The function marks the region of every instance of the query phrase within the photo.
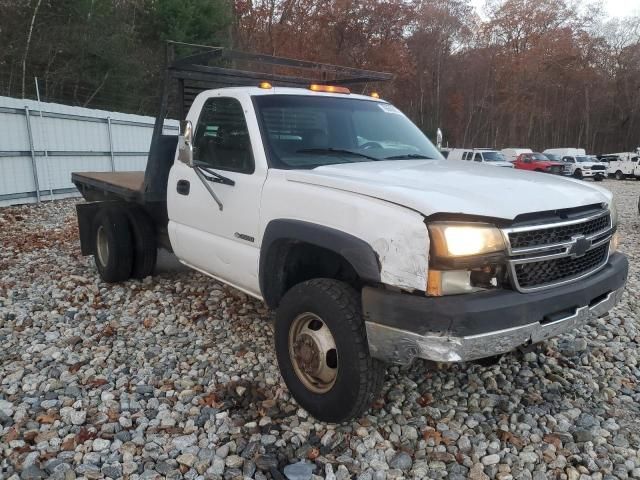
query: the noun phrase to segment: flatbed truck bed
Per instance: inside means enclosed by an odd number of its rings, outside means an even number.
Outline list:
[[[85,199],[90,201],[101,200],[109,200],[112,196],[115,199],[137,202],[143,200],[144,192],[143,191],[145,171],[126,171],[124,172],[76,172],[72,173],[72,180]]]

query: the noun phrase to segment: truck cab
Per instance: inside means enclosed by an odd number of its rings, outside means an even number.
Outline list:
[[[455,160],[472,161],[481,164],[498,167],[513,168],[513,164],[505,158],[503,154],[498,150],[478,148],[470,149],[462,149],[454,148],[449,153],[447,157],[448,160]]]
[[[94,256],[99,275],[109,283],[152,275],[157,247],[171,249],[182,263],[261,300],[275,312],[274,347],[282,377],[296,401],[319,420],[338,422],[361,415],[379,395],[387,364],[407,365],[420,358],[438,362],[464,362],[502,354],[578,328],[591,319],[603,316],[620,300],[628,272],[627,257],[617,252],[617,214],[610,191],[562,178],[444,159],[427,137],[397,108],[377,96],[355,95],[343,84],[385,78],[381,73],[335,68],[334,84],[309,83],[291,87],[295,79],[286,77],[257,81],[256,73],[244,72],[244,86],[203,89],[189,101],[179,139],[156,137],[144,175],[79,172],[71,177],[88,202],[77,205],[82,253]],[[187,82],[194,70],[173,62],[170,73]],[[218,75],[220,67],[199,66],[197,72]],[[330,66],[294,61],[314,72]],[[273,58],[275,65],[291,65],[294,60]]]
[[[533,153],[523,153],[517,156],[516,160],[513,162],[516,169],[527,170],[545,173],[550,173],[560,175],[564,174],[564,163],[551,160],[541,153],[531,152]]]

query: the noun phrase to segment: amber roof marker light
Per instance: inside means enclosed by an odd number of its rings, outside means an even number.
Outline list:
[[[371,92],[370,96],[373,98],[380,99],[380,95],[379,93],[374,91],[375,92]]]
[[[309,87],[310,90],[316,92],[336,93],[345,94],[349,94],[351,93],[349,89],[345,87],[335,86],[331,85],[311,84]]]
[[[270,89],[272,88],[272,84],[268,82],[264,81],[259,84],[259,88],[264,89]]]

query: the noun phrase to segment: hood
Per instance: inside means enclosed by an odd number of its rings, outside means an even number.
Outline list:
[[[309,170],[290,170],[285,173],[288,180],[347,191],[383,200],[405,206],[428,216],[438,213],[458,213],[512,220],[519,214],[568,208],[600,203],[609,203],[613,195],[605,189],[576,180],[550,175],[532,175],[531,172],[508,168],[492,168],[467,162],[457,162],[445,160],[398,160],[392,161],[364,162],[324,166]]]
[[[599,162],[579,162],[581,163],[576,163],[576,166],[589,167],[604,165],[603,163]]]

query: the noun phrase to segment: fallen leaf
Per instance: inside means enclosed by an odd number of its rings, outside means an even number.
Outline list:
[[[18,432],[15,427],[11,427],[8,431],[2,438],[5,443],[8,443],[18,438]]]
[[[101,331],[100,336],[107,337],[113,336],[115,334],[115,330],[114,329],[111,325],[108,325]]]
[[[108,383],[107,379],[99,378],[97,379],[90,379],[87,383],[92,386],[95,387],[99,387],[104,385]]]
[[[547,434],[543,437],[543,441],[556,447],[556,451],[562,447],[562,441],[558,435],[554,434]]]
[[[75,437],[72,437],[68,438],[62,442],[61,447],[63,451],[71,451],[75,450],[76,444],[76,442]]]
[[[36,420],[38,423],[45,424],[51,424],[55,422],[59,417],[57,416],[58,415],[41,413],[42,414],[40,414],[36,416]]]
[[[434,445],[437,446],[442,442],[442,436],[440,432],[436,430],[425,430],[423,433],[423,437],[425,441],[429,441],[427,440],[432,439],[434,440]]]
[[[519,437],[508,431],[502,430],[498,430],[498,436],[500,440],[506,443],[510,443],[518,449],[524,447],[524,442]]]
[[[201,397],[200,402],[201,405],[204,405],[215,408],[219,405],[220,399],[217,393],[218,392],[212,392],[207,395],[203,397]]]
[[[79,432],[76,434],[75,439],[78,444],[81,444],[87,441],[87,440],[96,438],[97,434],[85,428],[81,428]]]

